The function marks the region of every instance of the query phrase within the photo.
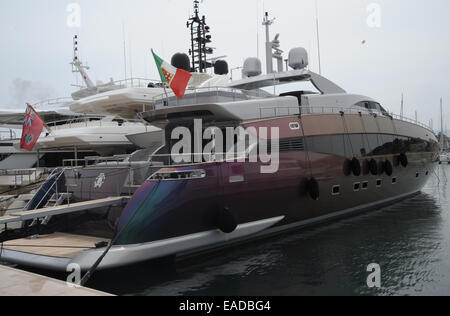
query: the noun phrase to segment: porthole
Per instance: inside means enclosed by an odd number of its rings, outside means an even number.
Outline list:
[[[353,184],[353,190],[354,192],[358,192],[359,191],[361,187],[361,183],[359,182],[357,182]]]
[[[290,129],[293,130],[300,130],[300,124],[297,122],[291,122],[289,125]]]
[[[392,177],[392,184],[396,184],[398,179],[396,178],[398,177],[394,177],[393,179]]]
[[[336,185],[332,187],[332,195],[335,196],[339,195],[340,193],[340,185]]]
[[[381,187],[382,185],[382,179],[378,179],[376,182],[376,187]]]
[[[363,181],[365,182],[362,182],[361,186],[362,190],[367,190],[369,185],[369,182],[367,181]]]

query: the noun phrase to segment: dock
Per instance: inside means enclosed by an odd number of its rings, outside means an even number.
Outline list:
[[[82,287],[70,287],[64,282],[39,275],[0,265],[0,296],[112,296],[114,295]]]

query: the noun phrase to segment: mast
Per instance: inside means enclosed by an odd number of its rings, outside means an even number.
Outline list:
[[[123,46],[124,64],[124,72],[125,76],[124,78],[126,81],[127,77],[127,64],[126,47],[125,30],[125,24],[122,20],[123,41]]]
[[[445,141],[444,135],[444,131],[443,114],[443,101],[441,97],[440,102],[440,107],[441,125],[441,130],[440,139],[441,149],[444,149],[444,139]]]
[[[283,57],[283,50],[280,49],[280,39],[279,41],[280,34],[276,34],[274,40],[270,41],[270,25],[272,25],[275,19],[269,19],[269,15],[266,11],[263,22],[263,26],[265,26],[266,32],[266,68],[268,74],[274,73],[273,64],[273,59],[277,59],[277,72],[284,72]]]
[[[272,48],[272,43],[270,40],[270,25],[272,25],[274,21],[274,19],[270,20],[268,12],[266,12],[264,18],[263,22],[263,26],[265,26],[266,34],[266,70],[267,74],[273,73]]]
[[[319,23],[318,3],[318,1],[316,0],[316,22],[317,38],[318,56],[319,70],[319,74],[322,75],[321,60],[320,43]]]
[[[187,23],[187,27],[190,28],[191,34],[191,48],[189,49],[189,53],[191,56],[191,71],[194,72],[204,73],[208,68],[212,68],[213,64],[207,61],[207,55],[213,55],[214,49],[208,46],[211,42],[210,27],[206,23],[206,16],[200,16],[199,9],[199,0],[194,0],[194,14]]]
[[[402,92],[401,103],[401,115],[400,113],[401,119],[403,119],[404,113],[404,95]]]
[[[78,35],[75,35],[73,39],[73,60],[70,64],[72,65],[72,72],[76,73],[80,73],[86,85],[89,89],[95,88],[95,86],[89,77],[86,72],[86,70],[90,70],[88,66],[84,66],[80,59],[79,60],[78,51]]]

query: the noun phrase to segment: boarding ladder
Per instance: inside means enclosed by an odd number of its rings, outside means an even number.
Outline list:
[[[53,194],[43,208],[43,209],[47,209],[59,206],[66,204],[69,204],[72,197],[72,193],[53,193]],[[49,223],[52,217],[53,216],[46,216],[41,222],[42,225],[45,225]],[[35,218],[30,226],[33,226],[37,224],[38,218]]]

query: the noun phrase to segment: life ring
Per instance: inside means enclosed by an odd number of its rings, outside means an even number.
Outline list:
[[[371,159],[369,163],[369,169],[371,174],[374,175],[378,175],[378,167],[377,163],[375,159]]]
[[[309,179],[307,183],[307,191],[312,199],[316,201],[319,200],[320,196],[320,190],[319,185],[316,179],[314,177],[310,179]]]
[[[356,176],[360,176],[361,174],[361,166],[360,162],[357,158],[353,158],[353,160],[351,162],[351,169],[354,175]]]
[[[399,155],[399,160],[401,164],[403,167],[407,167],[409,163],[407,155],[404,153],[403,153]]]
[[[384,161],[380,161],[378,164],[378,171],[379,175],[382,175],[385,171],[385,165]]]
[[[345,159],[343,167],[343,172],[345,176],[349,176],[351,174],[352,170],[352,161],[349,159]]]
[[[393,173],[393,168],[392,163],[388,160],[386,160],[384,164],[384,168],[385,172],[388,176],[391,176]]]
[[[217,227],[224,233],[229,234],[235,231],[238,225],[235,217],[230,210],[226,207],[220,210],[217,217]]]
[[[368,175],[370,172],[370,161],[367,159],[366,158],[363,162],[362,167],[362,172],[364,175]]]

